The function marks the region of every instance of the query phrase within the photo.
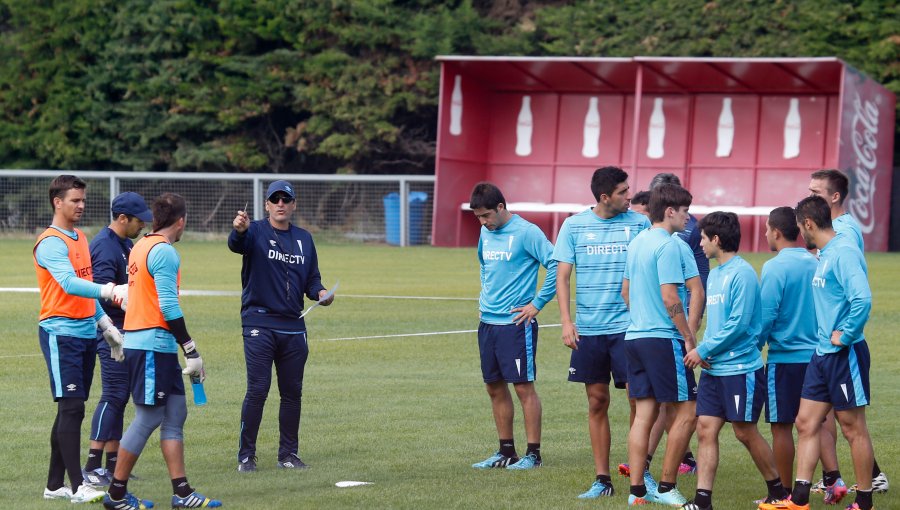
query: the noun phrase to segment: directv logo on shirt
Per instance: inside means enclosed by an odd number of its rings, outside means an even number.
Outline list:
[[[292,264],[303,264],[305,260],[305,257],[301,255],[286,254],[275,250],[271,248],[268,252],[268,258]]]
[[[707,305],[714,305],[721,304],[725,302],[725,294],[712,294],[707,297]]]
[[[495,251],[483,250],[483,260],[492,260],[509,261],[511,260],[512,252],[506,251]]]
[[[622,244],[608,244],[604,245],[589,245],[585,246],[585,253],[588,255],[611,255],[625,253],[627,252],[627,246]]]

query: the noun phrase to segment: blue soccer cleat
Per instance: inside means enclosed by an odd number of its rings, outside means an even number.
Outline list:
[[[542,461],[533,453],[529,453],[523,457],[517,462],[513,464],[507,466],[506,469],[511,470],[527,470],[543,466],[542,465]]]
[[[108,510],[146,510],[154,508],[154,502],[147,500],[142,500],[127,492],[125,496],[122,500],[113,500],[108,493],[104,496],[103,503],[103,507]]]
[[[195,491],[186,497],[182,498],[176,495],[173,495],[172,500],[172,509],[191,508],[217,508],[222,506],[222,502],[218,500],[206,497],[200,493]]]
[[[664,493],[659,493],[657,489],[651,493],[648,487],[648,492],[647,496],[650,501],[659,504],[675,507],[681,507],[687,503],[687,499],[676,488]]]
[[[503,468],[513,464],[519,461],[519,457],[511,457],[501,454],[499,451],[490,457],[480,462],[472,464],[472,468],[480,469]]]
[[[595,499],[604,496],[614,496],[614,489],[611,483],[607,484],[599,480],[596,480],[587,491],[578,496],[579,499]]]

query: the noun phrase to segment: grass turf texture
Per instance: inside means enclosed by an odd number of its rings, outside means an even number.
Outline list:
[[[305,376],[300,455],[313,468],[299,473],[276,469],[278,394],[273,384],[258,441],[259,473],[236,473],[237,438],[245,381],[237,297],[184,296],[181,301],[189,328],[207,365],[209,405],[200,409],[190,404],[185,436],[188,480],[201,492],[224,501],[227,508],[439,508],[623,508],[626,504],[628,482],[614,473],[615,498],[583,502],[575,499],[595,478],[587,430],[584,389],[566,381],[569,352],[560,342],[558,326],[540,329],[537,387],[543,403],[543,468],[530,472],[478,471],[469,467],[498,448],[489,403],[481,382],[475,333],[380,339],[331,341],[337,338],[476,329],[477,303],[468,299],[439,301],[357,298],[347,294],[475,298],[478,291],[478,268],[474,250],[370,246],[320,245],[318,249],[325,284],[342,281],[335,305],[315,310],[308,318],[311,352]],[[0,508],[35,509],[62,508],[66,503],[41,500],[49,452],[48,437],[55,410],[48,391],[48,375],[37,344],[36,321],[39,305],[36,293],[1,293],[4,348],[0,357],[0,404],[3,436]],[[892,403],[900,400],[897,371],[900,349],[896,342],[900,309],[900,255],[868,254],[875,305],[866,332],[871,348],[873,405],[867,411],[878,460],[894,483],[900,483],[900,412]],[[721,458],[714,494],[716,508],[753,508],[752,501],[765,495],[765,486],[749,456],[726,425],[721,434]],[[189,241],[177,244],[182,257],[183,289],[239,290],[240,257],[229,252],[223,242]],[[151,438],[135,470],[141,479],[128,484],[132,492],[167,508],[172,491],[155,435]],[[30,241],[3,239],[0,254],[0,287],[35,287]],[[626,460],[627,406],[624,391],[614,391],[611,407],[613,441],[610,468]],[[84,421],[82,460],[86,454],[90,418],[100,394],[99,367]],[[855,481],[846,441],[839,439],[838,450],[845,481]],[[886,495],[875,495],[877,509],[900,507],[899,485]],[[544,324],[559,323],[557,303],[549,303],[538,319]],[[526,446],[520,408],[516,402],[516,439],[520,455]],[[678,488],[690,499],[695,487],[695,476],[682,476]],[[342,489],[333,485],[340,480],[372,481],[373,485]],[[770,254],[746,255],[758,270]],[[812,508],[826,508],[814,494]],[[653,472],[658,476],[661,458],[654,461]],[[134,411],[129,405],[126,426]],[[767,424],[760,427],[768,439]]]

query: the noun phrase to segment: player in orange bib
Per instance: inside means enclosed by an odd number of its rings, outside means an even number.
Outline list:
[[[50,436],[51,451],[47,483],[43,495],[44,499],[65,499],[77,503],[96,502],[105,494],[84,481],[80,463],[81,427],[94,371],[96,351],[96,328],[100,328],[111,349],[111,355],[120,362],[122,358],[122,335],[95,300],[99,298],[121,302],[127,287],[110,283],[99,285],[92,282],[91,261],[87,237],[74,226],[83,216],[86,197],[86,183],[74,175],[60,175],[51,182],[49,198],[54,211],[52,223],[37,239],[32,253],[40,291],[39,341],[47,365],[53,398],[57,405],[57,413]],[[72,487],[64,484],[67,473]]]

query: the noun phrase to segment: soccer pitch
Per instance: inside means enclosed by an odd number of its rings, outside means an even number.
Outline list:
[[[583,385],[566,382],[570,351],[560,341],[558,306],[551,301],[537,318],[542,325],[537,351],[538,389],[543,405],[542,468],[533,471],[475,470],[469,466],[497,450],[497,440],[489,403],[480,375],[477,343],[479,272],[474,249],[401,248],[357,245],[319,245],[318,252],[324,282],[328,287],[341,280],[334,306],[314,310],[307,318],[311,354],[306,368],[299,453],[312,469],[296,472],[276,469],[278,394],[274,382],[258,439],[259,472],[244,474],[236,472],[236,454],[245,379],[238,296],[182,296],[187,325],[206,363],[209,404],[201,409],[190,404],[184,439],[188,479],[197,490],[223,501],[226,508],[623,508],[627,505],[628,481],[614,473],[615,497],[598,500],[576,500],[594,479]],[[2,292],[0,312],[5,347],[0,355],[0,404],[3,436],[0,508],[39,509],[67,507],[68,503],[41,500],[49,453],[48,435],[55,413],[36,330],[39,301],[37,293]],[[872,404],[867,415],[878,461],[893,483],[900,484],[900,410],[893,404],[900,400],[900,348],[897,344],[900,310],[900,254],[867,254],[874,307],[866,331],[872,354]],[[224,241],[191,241],[190,231],[177,247],[182,257],[182,290],[240,291],[240,258],[228,250]],[[766,495],[765,485],[749,456],[726,425],[720,437],[721,457],[714,493],[716,509],[755,508],[752,501]],[[168,509],[172,489],[159,449],[158,432],[152,437],[134,471],[141,478],[129,483],[129,490]],[[30,241],[3,239],[0,254],[0,287],[36,287]],[[626,460],[627,402],[624,391],[614,391],[610,409],[613,441],[610,467]],[[82,461],[86,455],[90,418],[100,394],[99,364],[84,419]],[[843,475],[848,484],[856,482],[845,441],[841,437],[837,446]],[[877,509],[900,508],[899,484],[887,494],[874,496]],[[521,410],[516,401],[516,443],[521,455],[525,446]],[[679,477],[680,491],[691,499],[695,488],[695,476]],[[368,481],[371,485],[339,489],[334,483],[346,480]],[[758,270],[769,254],[745,256]],[[825,508],[819,496],[813,495],[811,508]],[[654,460],[653,473],[658,477],[661,459]],[[134,414],[129,405],[125,425]],[[767,424],[759,428],[769,437]]]

